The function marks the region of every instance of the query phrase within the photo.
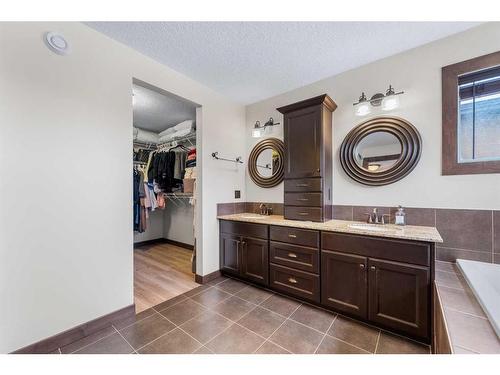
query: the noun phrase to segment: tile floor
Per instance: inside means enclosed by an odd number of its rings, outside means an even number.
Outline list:
[[[193,353],[206,354],[213,353],[304,354],[400,354],[429,354],[429,347],[360,323],[334,313],[319,309],[267,290],[257,288],[233,279],[222,277],[142,312],[133,318],[116,324],[92,335],[59,349],[56,353],[135,353],[140,354],[147,353],[182,354]]]

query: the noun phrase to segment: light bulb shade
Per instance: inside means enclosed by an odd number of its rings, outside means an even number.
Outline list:
[[[259,128],[254,128],[252,131],[252,137],[257,138],[261,137],[261,129]]]
[[[399,95],[387,95],[382,101],[382,110],[387,111],[393,110],[398,108],[400,104],[400,100]]]
[[[355,106],[355,115],[358,116],[363,116],[367,115],[371,112],[371,108],[369,102],[364,103],[364,102]]]

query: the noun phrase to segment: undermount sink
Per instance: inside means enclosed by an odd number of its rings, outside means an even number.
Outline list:
[[[392,227],[390,228],[383,226],[385,225],[373,224],[350,224],[349,227],[354,229],[372,231],[377,232],[396,231],[401,230],[400,228],[396,228]]]
[[[264,219],[268,216],[264,215],[242,215],[244,216],[240,216],[244,219]]]

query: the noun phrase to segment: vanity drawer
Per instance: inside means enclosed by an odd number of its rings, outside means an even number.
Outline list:
[[[311,221],[322,222],[322,208],[316,207],[311,207],[289,206],[284,206],[284,218],[290,220]]]
[[[299,229],[292,227],[270,226],[270,238],[272,241],[276,241],[311,247],[318,248],[319,246],[319,231],[303,229]]]
[[[356,235],[322,232],[322,249],[360,255],[372,258],[377,258],[403,262],[425,266],[430,266],[431,245],[427,243],[392,239],[385,239],[374,237]]]
[[[319,251],[318,249],[294,245],[271,241],[270,244],[270,262],[309,272],[314,273],[319,273]]]
[[[275,289],[310,301],[319,302],[320,300],[320,281],[319,276],[306,272],[301,271],[286,267],[273,264],[270,264],[270,286]]]
[[[223,233],[248,237],[267,239],[268,237],[268,226],[266,225],[234,221],[220,220],[220,231]]]
[[[322,207],[322,193],[284,193],[284,205],[297,206]]]
[[[322,178],[305,178],[303,179],[284,179],[284,192],[322,192]]]

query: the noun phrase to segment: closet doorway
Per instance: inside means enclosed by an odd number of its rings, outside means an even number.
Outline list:
[[[195,215],[196,211],[196,180],[197,176],[196,157],[196,115],[199,105],[134,78],[132,90],[133,118],[133,203],[134,247],[134,297],[137,314],[138,313],[199,286],[195,281],[196,265]]]

